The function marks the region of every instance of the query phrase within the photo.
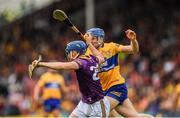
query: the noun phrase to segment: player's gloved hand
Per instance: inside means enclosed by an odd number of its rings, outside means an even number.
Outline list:
[[[132,30],[129,29],[125,31],[127,38],[131,40],[136,40],[136,33]]]
[[[38,63],[42,60],[42,56],[40,54],[38,60],[34,60],[32,63],[32,65],[31,63],[28,67],[29,78],[32,78],[33,73],[34,69],[38,66]]]

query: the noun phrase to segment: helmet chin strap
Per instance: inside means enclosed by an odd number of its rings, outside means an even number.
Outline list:
[[[98,37],[98,44],[99,44],[98,48],[102,46],[103,44],[103,38],[102,37]]]
[[[73,58],[73,60],[77,58],[80,54],[78,52]]]
[[[70,59],[73,60],[77,58],[80,54],[78,53],[74,54],[72,50],[69,55],[70,55]]]

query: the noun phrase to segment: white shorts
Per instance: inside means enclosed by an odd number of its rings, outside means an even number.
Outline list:
[[[110,108],[110,103],[108,99],[104,97],[105,98],[92,104],[88,104],[81,101],[79,103],[75,109],[73,110],[72,114],[73,114],[78,117],[107,117],[109,116]]]

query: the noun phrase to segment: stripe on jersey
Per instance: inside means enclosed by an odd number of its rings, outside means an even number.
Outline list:
[[[102,72],[106,72],[112,69],[116,66],[118,65],[118,54],[115,55],[106,60],[105,64],[101,64],[103,65],[100,67],[100,74]]]
[[[45,88],[60,88],[60,85],[58,83],[52,82],[51,83],[47,83],[45,84]]]

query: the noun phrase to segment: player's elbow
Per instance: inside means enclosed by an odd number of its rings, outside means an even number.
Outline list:
[[[139,48],[137,48],[133,50],[133,54],[135,54],[139,52]]]
[[[139,52],[139,46],[138,45],[133,47],[132,48],[132,53],[135,54]]]

